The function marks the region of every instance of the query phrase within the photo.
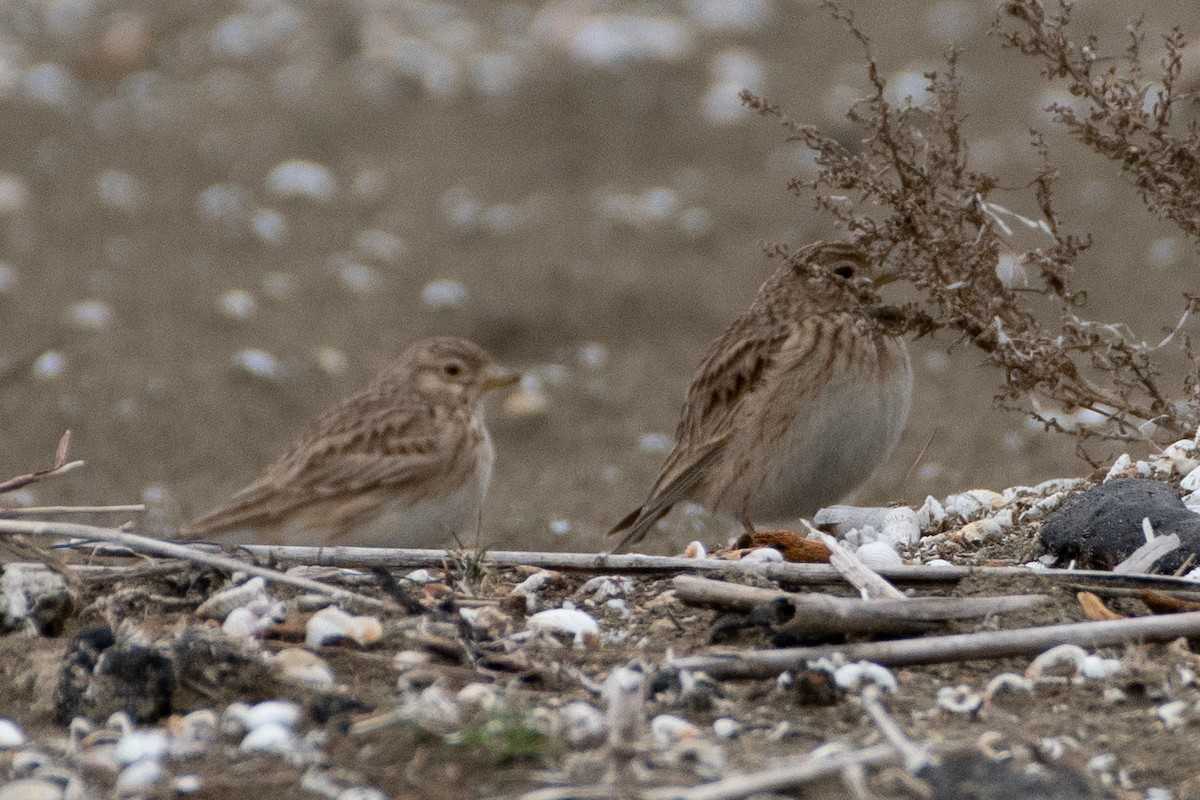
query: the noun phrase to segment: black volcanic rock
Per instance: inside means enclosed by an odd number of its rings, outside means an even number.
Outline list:
[[[1082,568],[1110,569],[1146,543],[1141,520],[1148,517],[1156,535],[1165,536],[1176,534],[1180,540],[1180,548],[1155,562],[1154,572],[1175,572],[1193,553],[1200,559],[1200,517],[1185,506],[1171,485],[1160,481],[1135,478],[1118,478],[1091,488],[1049,517],[1041,528],[1041,539],[1047,549],[1064,564],[1074,558]]]

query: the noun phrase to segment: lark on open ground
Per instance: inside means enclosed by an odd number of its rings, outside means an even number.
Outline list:
[[[491,478],[495,451],[481,413],[481,402],[487,391],[513,384],[519,375],[498,365],[483,348],[460,338],[442,337],[416,342],[364,388],[323,413],[262,476],[239,491],[224,504],[196,518],[182,531],[187,539],[249,544],[334,545],[409,547],[453,547],[457,537],[477,534],[482,506]]]
[[[693,376],[670,453],[644,504],[615,525],[609,535],[626,531],[616,550],[638,543],[675,504],[689,499],[732,517],[752,532],[754,524],[806,517],[840,499],[864,482],[896,444],[908,416],[912,384],[911,364],[905,340],[885,334],[873,321],[844,309],[844,282],[875,279],[877,271],[861,249],[851,244],[816,242],[799,251],[764,282],[753,304],[712,345]]]

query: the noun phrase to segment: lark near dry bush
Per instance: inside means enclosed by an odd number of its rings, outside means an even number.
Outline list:
[[[625,532],[616,550],[638,543],[675,504],[690,499],[736,519],[752,532],[754,524],[811,516],[817,509],[835,502],[864,482],[896,444],[909,413],[912,383],[911,363],[904,339],[883,333],[873,321],[844,309],[845,283],[879,277],[863,252],[852,244],[816,242],[799,251],[764,282],[753,304],[712,345],[693,376],[670,453],[644,504],[619,522],[609,534]]]

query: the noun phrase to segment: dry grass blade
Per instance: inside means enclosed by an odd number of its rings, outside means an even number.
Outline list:
[[[73,461],[67,461],[71,433],[68,429],[61,438],[56,450],[54,462],[51,468],[13,477],[0,483],[0,494],[14,491],[52,477],[56,477],[83,466],[85,462],[81,460]]]

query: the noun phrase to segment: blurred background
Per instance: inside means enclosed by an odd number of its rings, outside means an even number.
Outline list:
[[[149,502],[144,528],[160,535],[256,476],[320,409],[361,385],[414,338],[446,332],[469,336],[529,374],[519,392],[493,400],[488,416],[500,455],[486,516],[487,543],[495,547],[600,550],[602,532],[642,499],[663,459],[692,370],[710,341],[747,305],[773,264],[761,254],[764,243],[798,244],[838,234],[786,182],[813,174],[812,157],[775,122],[744,112],[736,95],[746,87],[853,142],[845,112],[867,87],[860,48],[814,1],[779,0],[475,2],[10,0],[0,7],[0,477],[46,466],[64,428],[88,469],[15,496],[16,502]],[[992,200],[1035,214],[1026,186],[1040,167],[1027,130],[1051,127],[1045,106],[1071,98],[1039,76],[1040,65],[1002,48],[989,31],[997,4],[972,0],[848,2],[869,34],[897,99],[922,96],[922,73],[959,45],[973,163],[1015,189]],[[1088,471],[1069,441],[992,407],[997,377],[979,368],[977,353],[938,338],[913,345],[918,389],[910,426],[895,456],[855,500],[912,502],[973,487],[999,488]],[[1194,288],[1195,251],[1173,228],[1153,221],[1111,166],[1058,135],[1048,137],[1063,173],[1058,198],[1065,225],[1097,235],[1076,276],[1093,318],[1122,320],[1147,339],[1159,338],[1181,309],[1180,291]],[[1077,7],[1077,26],[1119,50],[1128,17],[1144,11],[1151,42],[1172,25],[1200,32],[1196,3],[1092,0]],[[684,508],[651,550],[694,538],[722,539],[729,524]]]

